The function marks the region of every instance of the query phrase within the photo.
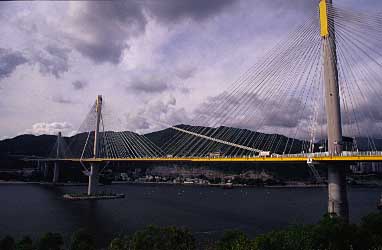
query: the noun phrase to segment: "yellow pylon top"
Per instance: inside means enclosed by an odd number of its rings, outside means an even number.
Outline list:
[[[319,6],[320,18],[321,36],[322,37],[327,37],[329,36],[328,21],[327,5],[326,0],[320,0]]]

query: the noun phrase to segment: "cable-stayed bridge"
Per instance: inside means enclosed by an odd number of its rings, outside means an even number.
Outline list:
[[[348,214],[346,191],[346,165],[353,162],[382,161],[382,149],[375,140],[381,135],[382,113],[379,107],[382,103],[382,15],[376,14],[364,13],[333,4],[331,0],[321,0],[317,12],[307,18],[302,25],[292,32],[242,75],[224,92],[210,99],[195,111],[195,117],[186,125],[169,126],[171,132],[162,135],[159,144],[148,135],[144,135],[113,128],[113,118],[107,110],[102,96],[98,96],[94,104],[78,130],[79,134],[68,143],[59,135],[54,150],[56,155],[42,161],[54,162],[57,176],[60,162],[68,161],[81,163],[83,167],[88,168],[86,172],[89,177],[88,195],[94,193],[100,166],[112,161],[121,162],[248,162],[281,163],[306,162],[314,170],[314,164],[328,164],[329,212],[346,218]],[[166,122],[157,119],[158,125],[167,126]]]

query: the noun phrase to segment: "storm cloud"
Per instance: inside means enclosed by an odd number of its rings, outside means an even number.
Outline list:
[[[88,84],[86,83],[88,82],[77,80],[73,82],[72,81],[73,88],[76,90],[80,90],[84,89]]]
[[[232,95],[228,95],[228,93],[224,93],[210,99],[200,106],[195,112],[194,122],[198,125],[210,126],[214,127],[219,126],[223,126],[250,129],[256,131],[275,131],[280,128],[283,132],[299,127],[303,128],[309,121],[312,112],[310,108],[303,107],[305,104],[297,98],[288,98],[288,105],[281,105],[280,100],[267,100],[255,93],[240,93]],[[304,134],[308,128],[304,128]]]
[[[239,1],[235,0],[211,0],[207,1],[201,0],[186,0],[182,1],[174,0],[165,0],[160,2],[156,2],[149,0],[145,0],[146,4],[147,11],[155,17],[162,21],[170,22],[170,23],[178,21],[179,19],[188,18],[198,21],[207,18],[216,13],[221,11],[225,8],[230,6],[234,3]]]
[[[197,21],[202,20],[220,11],[225,7],[233,4],[234,0],[212,0],[208,1],[200,0],[186,0],[182,1],[172,0],[157,1],[145,0],[140,1],[84,1],[72,2],[72,6],[70,18],[72,25],[68,34],[68,38],[77,50],[97,63],[108,62],[116,64],[120,62],[124,50],[129,48],[128,38],[140,35],[145,32],[148,16],[162,22],[169,24],[177,22],[182,19],[189,18]]]
[[[64,97],[60,94],[61,95],[56,95],[52,97],[52,101],[57,103],[64,104],[73,104],[74,102],[68,98]]]
[[[143,80],[137,80],[133,82],[127,87],[127,91],[132,91],[136,93],[149,93],[147,94],[156,93],[161,93],[170,89],[170,85],[164,81],[156,80],[145,81]]]
[[[17,66],[27,63],[28,61],[21,52],[0,48],[0,80],[3,78],[7,77],[15,70]]]
[[[68,54],[70,50],[53,46],[48,46],[43,50],[33,52],[31,62],[36,63],[39,67],[41,73],[46,74],[51,74],[58,78],[64,73],[68,71],[69,69]]]

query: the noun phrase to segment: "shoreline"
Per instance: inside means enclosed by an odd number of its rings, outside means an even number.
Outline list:
[[[113,181],[112,185],[107,185],[99,184],[99,186],[111,186],[114,184],[121,185],[125,184],[148,185],[165,185],[188,186],[211,187],[216,187],[229,189],[238,188],[275,188],[279,189],[286,188],[326,188],[328,184],[301,184],[271,185],[253,186],[237,184],[230,185],[224,184],[202,184],[180,183],[158,182],[142,182],[120,181]],[[50,182],[35,182],[13,181],[0,181],[0,185],[23,185],[34,184],[50,186],[87,186],[87,183],[58,183],[54,184]],[[381,188],[382,185],[372,184],[348,184],[349,187]]]

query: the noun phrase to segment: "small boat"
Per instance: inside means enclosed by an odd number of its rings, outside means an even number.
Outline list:
[[[225,183],[227,184],[223,184],[223,189],[232,189],[233,187],[233,183]]]
[[[68,200],[101,200],[114,199],[118,199],[125,198],[125,195],[121,193],[98,193],[93,195],[81,194],[65,194],[63,195],[63,199]]]

